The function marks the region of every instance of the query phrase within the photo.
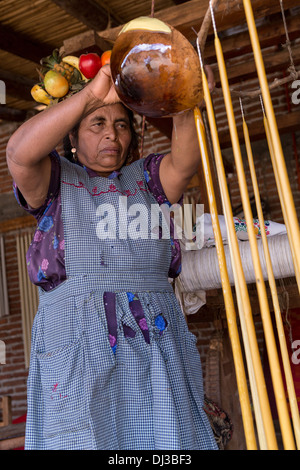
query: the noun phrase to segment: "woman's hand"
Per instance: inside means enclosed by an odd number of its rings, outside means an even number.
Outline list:
[[[107,64],[102,67],[97,74],[95,78],[90,82],[86,88],[86,91],[89,93],[92,100],[97,102],[98,106],[116,103],[120,101],[114,87],[111,75],[110,66]]]

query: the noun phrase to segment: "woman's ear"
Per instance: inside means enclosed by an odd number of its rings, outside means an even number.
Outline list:
[[[72,147],[76,147],[76,140],[74,134],[71,132],[68,134],[71,146]]]

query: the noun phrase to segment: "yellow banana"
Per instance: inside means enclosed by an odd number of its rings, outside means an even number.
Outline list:
[[[51,103],[51,96],[39,85],[37,84],[33,86],[31,90],[31,94],[34,100],[40,103],[42,103],[48,105]]]
[[[78,70],[80,72],[82,79],[83,80],[87,81],[86,77],[83,75],[79,68],[79,58],[75,56],[70,55],[65,57],[64,58],[63,56],[62,61],[72,66]]]

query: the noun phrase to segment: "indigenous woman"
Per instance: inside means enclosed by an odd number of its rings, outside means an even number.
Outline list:
[[[180,252],[175,239],[159,236],[150,224],[151,206],[178,202],[200,162],[199,151],[192,110],[173,118],[173,134],[170,153],[165,155],[156,154],[129,163],[136,152],[136,137],[133,129],[131,112],[120,103],[111,80],[109,66],[104,66],[90,83],[78,93],[49,108],[23,124],[10,139],[7,149],[7,162],[15,183],[15,193],[21,205],[37,218],[37,228],[27,255],[28,269],[32,282],[39,286],[40,300],[32,331],[32,349],[28,385],[28,409],[26,431],[26,449],[168,449],[217,449],[216,443],[203,406],[203,386],[200,359],[193,334],[189,331],[168,279],[180,273]],[[135,232],[130,226],[138,208],[144,208],[147,231],[140,237],[137,223]],[[53,151],[66,136],[75,159],[71,161]]]

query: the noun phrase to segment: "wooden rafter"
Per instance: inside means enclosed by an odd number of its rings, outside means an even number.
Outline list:
[[[278,114],[276,118],[278,129],[280,134],[284,134],[299,130],[300,126],[300,111],[283,114]],[[265,133],[264,126],[262,118],[261,120],[257,120],[249,125],[249,133],[252,141],[256,140],[265,139]],[[231,147],[230,135],[228,131],[224,131],[219,133],[219,138],[221,147],[225,149]],[[244,143],[244,139],[242,126],[237,126],[238,136],[242,145]]]
[[[201,25],[207,10],[208,3],[197,0],[190,0],[189,2],[162,10],[156,13],[155,17],[173,26],[183,33],[189,40],[194,40],[196,35]],[[220,3],[215,15],[218,31],[222,31],[239,25],[245,23],[245,18],[242,0],[228,0]],[[256,18],[260,18],[280,12],[280,2],[277,0],[268,0],[268,3],[263,0],[252,0],[252,7],[255,12]],[[106,30],[99,33],[101,37],[113,43],[123,25]],[[299,0],[285,0],[284,5],[285,9],[288,9],[299,6]]]
[[[51,52],[51,48],[45,44],[39,43],[38,44],[34,42],[29,38],[25,35],[16,32],[10,28],[0,23],[0,49],[1,49],[15,55],[31,61],[37,63],[39,63],[41,57],[47,56]]]
[[[19,217],[0,222],[0,233],[3,233],[8,232],[14,230],[21,229],[29,227],[34,227],[36,224],[36,219],[33,218],[33,216],[29,216],[25,216]]]
[[[258,27],[257,29],[260,41],[261,48],[271,47],[269,46],[284,44],[286,40],[285,32],[282,18],[274,15],[264,24]],[[222,37],[222,50],[225,60],[248,53],[252,51],[251,45],[249,39],[249,33],[246,29],[246,31],[233,34],[227,37]],[[286,18],[286,22],[290,40],[292,41],[300,37],[299,23],[300,19],[299,16],[293,16]],[[215,49],[213,41],[209,41],[206,45],[204,53],[204,57],[207,62],[215,61]]]
[[[92,30],[80,34],[72,38],[65,40],[61,49],[61,53],[65,55],[72,54],[78,55],[82,52],[88,51],[91,52],[96,52],[100,53],[105,51],[111,49],[111,43],[102,38],[96,31]]]
[[[231,84],[255,77],[257,77],[257,72],[254,60],[252,58],[248,58],[245,62],[230,66],[229,64],[227,67],[227,72],[228,78]],[[273,52],[264,55],[264,63],[265,69],[267,73],[276,72],[274,71],[278,70],[282,71],[290,65],[290,58],[287,49],[283,49]],[[300,46],[298,46],[293,48],[293,56],[295,65],[300,64]],[[214,72],[216,83],[220,82],[219,81],[219,74],[216,66]]]
[[[6,87],[6,94],[9,95],[16,97],[14,98],[22,99],[26,101],[32,101],[32,98],[30,92],[31,89],[36,82],[37,81],[26,77],[7,71],[3,69],[0,69],[0,80],[4,80]]]
[[[8,106],[1,106],[0,109],[0,119],[3,120],[13,122],[22,122],[26,119],[27,113],[27,112],[22,110],[6,107]]]
[[[92,0],[53,0],[51,1],[61,8],[67,13],[75,18],[90,28],[90,29],[98,31],[107,28],[109,24],[117,25],[123,22],[123,21],[117,14],[106,8],[105,8],[100,4]]]

